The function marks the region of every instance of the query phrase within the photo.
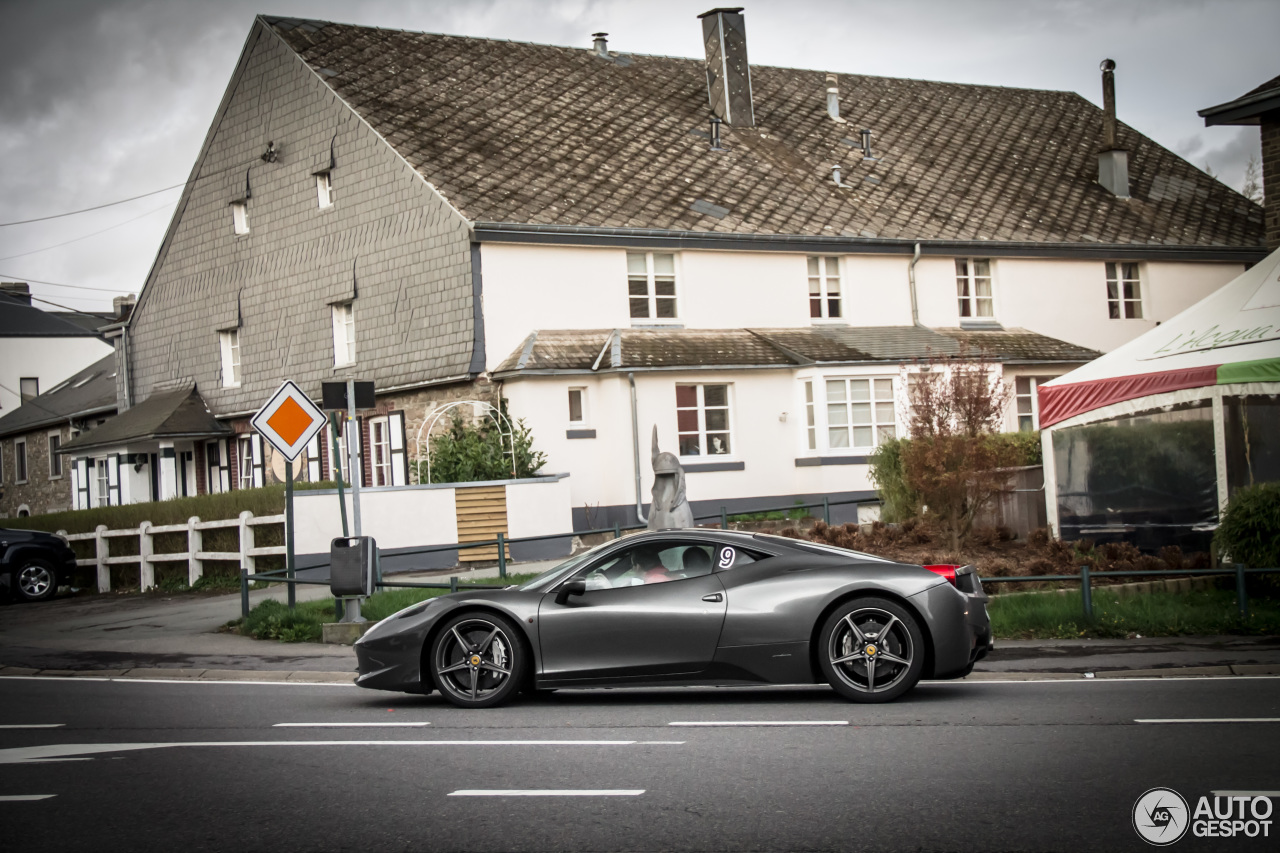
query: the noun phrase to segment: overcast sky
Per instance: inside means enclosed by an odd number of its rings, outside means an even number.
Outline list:
[[[609,31],[611,50],[700,58],[702,50],[697,14],[716,6],[708,0],[411,0],[0,0],[0,224],[49,216],[137,196],[185,182],[256,13],[288,15],[384,27],[587,47],[594,31]],[[982,84],[1076,91],[1097,104],[1101,101],[1098,62],[1116,59],[1118,112],[1121,120],[1239,189],[1248,159],[1260,152],[1257,128],[1205,128],[1195,111],[1233,99],[1280,73],[1274,41],[1280,30],[1280,2],[1264,0],[745,0],[750,60],[756,64]],[[0,280],[29,281],[36,296],[80,310],[107,310],[112,296],[141,288],[181,191],[174,189],[102,210],[37,223],[0,226]]]

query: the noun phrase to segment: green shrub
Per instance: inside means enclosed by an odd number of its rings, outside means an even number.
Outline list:
[[[1280,483],[1264,483],[1239,489],[1231,498],[1213,538],[1213,548],[1218,555],[1231,561],[1243,563],[1253,568],[1280,568]]]
[[[493,418],[487,417],[472,425],[465,422],[460,411],[455,410],[448,430],[430,438],[430,483],[474,482],[534,477],[546,462],[545,453],[533,450],[531,432],[522,419],[513,420],[511,437],[504,436]],[[427,464],[419,462],[419,482],[427,482]],[[506,416],[506,399],[501,401],[501,413]]]
[[[871,455],[869,474],[871,480],[876,486],[881,503],[881,520],[888,522],[902,522],[919,514],[920,497],[906,485],[903,474],[902,449],[910,440],[894,438],[882,442]]]

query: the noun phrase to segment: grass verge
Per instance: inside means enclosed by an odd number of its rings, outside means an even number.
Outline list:
[[[1244,620],[1239,619],[1234,591],[1212,590],[1189,592],[1155,592],[1124,597],[1096,588],[1093,593],[1094,619],[1084,618],[1080,592],[1002,595],[994,597],[988,606],[995,637],[1009,639],[1119,638],[1137,634],[1145,637],[1224,634],[1265,635],[1280,633],[1280,602],[1272,598],[1256,596],[1248,598],[1249,616]]]
[[[229,622],[226,628],[257,639],[276,640],[283,642],[320,642],[322,638],[322,624],[337,621],[334,599],[326,598],[298,603],[292,612],[281,602],[270,599],[259,603],[250,612],[248,617]],[[365,600],[361,606],[361,614],[372,623],[419,602],[448,593],[447,589],[394,588],[379,592]],[[536,576],[537,573],[508,575],[507,583],[521,583]],[[499,583],[498,578],[484,580],[479,583]],[[463,591],[469,587],[463,582],[458,588]]]

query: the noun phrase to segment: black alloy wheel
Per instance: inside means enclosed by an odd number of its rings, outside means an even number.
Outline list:
[[[19,562],[14,574],[15,585],[19,596],[26,601],[41,601],[52,597],[56,591],[57,586],[55,570],[51,564],[39,558],[29,558]]]
[[[842,605],[827,618],[820,635],[819,663],[828,682],[842,697],[858,703],[880,703],[894,700],[913,688],[921,677],[924,660],[924,639],[915,616],[895,602],[877,598],[859,598]]]
[[[460,708],[487,708],[506,702],[519,691],[524,681],[529,658],[523,638],[518,629],[507,619],[496,614],[475,612],[461,614],[447,621],[435,637],[430,654],[430,670],[432,679],[446,700]]]

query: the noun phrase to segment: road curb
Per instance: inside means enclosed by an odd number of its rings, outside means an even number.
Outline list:
[[[0,677],[92,678],[118,680],[153,680],[223,682],[265,682],[307,684],[353,684],[357,675],[352,672],[179,668],[87,669],[77,670],[0,667]],[[1234,664],[1215,666],[1172,667],[1152,669],[1098,670],[1087,672],[1043,672],[1031,671],[1009,672],[976,672],[956,681],[967,682],[1056,681],[1097,679],[1109,680],[1162,678],[1263,677],[1280,676],[1280,664]]]

